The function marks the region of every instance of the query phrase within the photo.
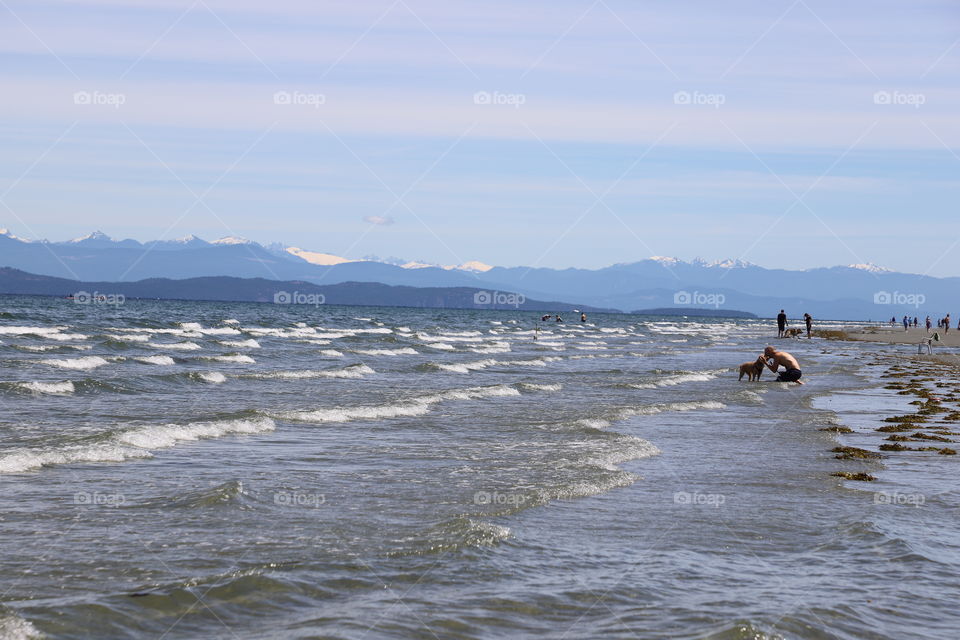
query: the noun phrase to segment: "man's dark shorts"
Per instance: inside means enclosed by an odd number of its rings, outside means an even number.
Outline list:
[[[779,374],[776,381],[781,382],[795,382],[799,380],[802,375],[801,370],[791,368]]]

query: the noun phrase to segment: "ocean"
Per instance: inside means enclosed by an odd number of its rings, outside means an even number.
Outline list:
[[[875,449],[882,418],[909,412],[912,398],[884,388],[890,360],[912,347],[815,340],[776,341],[800,359],[805,386],[776,383],[768,370],[758,383],[738,382],[736,367],[756,357],[775,332],[770,321],[674,318],[592,314],[587,322],[543,323],[531,312],[152,301],[102,302],[7,296],[0,299],[0,549],[0,638],[667,638],[712,639],[822,638],[955,638],[960,630],[960,530],[956,456],[916,453],[862,461],[838,461],[831,449],[842,444]],[[868,470],[875,482],[848,482],[831,473]]]

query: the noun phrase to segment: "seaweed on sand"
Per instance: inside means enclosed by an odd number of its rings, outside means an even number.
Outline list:
[[[843,446],[838,446],[833,449],[832,452],[837,453],[836,458],[839,459],[866,459],[879,458],[882,456],[879,453],[873,452],[855,447]]]
[[[916,432],[918,433],[911,434],[911,437],[916,439],[937,441],[942,442],[954,442],[950,439],[942,436],[936,435],[927,434],[920,432]]]
[[[855,472],[839,471],[831,474],[831,475],[843,478],[847,480],[860,481],[873,481],[877,479],[873,476],[864,472]]]
[[[909,451],[914,450],[901,444],[897,443],[891,444],[881,444],[878,448],[882,451]]]

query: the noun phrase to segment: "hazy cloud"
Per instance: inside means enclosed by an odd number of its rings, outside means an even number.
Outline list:
[[[385,226],[393,224],[394,220],[388,216],[381,216],[378,215],[374,216],[366,216],[362,219],[366,222],[376,225]]]

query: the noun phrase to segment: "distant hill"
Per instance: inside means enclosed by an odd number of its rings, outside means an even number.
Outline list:
[[[665,308],[646,309],[633,311],[632,313],[638,315],[677,316],[729,318],[758,318],[758,316],[749,312],[723,309],[697,308],[683,308],[677,307],[671,308],[667,307]]]
[[[393,286],[366,282],[349,282],[322,286],[303,281],[276,281],[259,278],[240,278],[220,276],[193,278],[178,280],[161,278],[147,279],[135,282],[89,282],[32,274],[8,267],[0,269],[0,293],[73,297],[81,303],[97,298],[122,296],[128,299],[154,299],[258,302],[281,304],[322,304],[432,308],[523,310],[569,312],[575,308],[590,312],[612,312],[616,310],[566,302],[526,299],[522,294],[465,287],[450,288]]]

